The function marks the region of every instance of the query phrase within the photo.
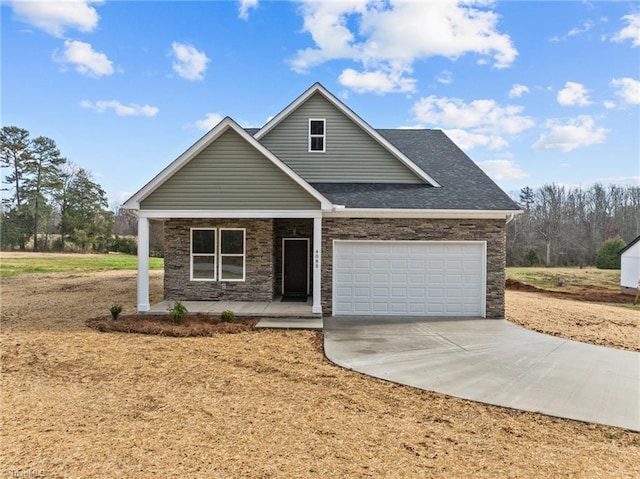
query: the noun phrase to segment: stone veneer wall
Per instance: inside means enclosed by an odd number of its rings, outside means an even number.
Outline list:
[[[165,223],[164,297],[168,300],[196,300],[211,301],[216,300],[245,301],[269,301],[273,300],[274,282],[273,244],[274,238],[272,219],[171,219]],[[245,282],[203,281],[190,281],[190,228],[214,228],[245,228]]]
[[[486,311],[487,318],[504,318],[505,310],[504,299],[506,255],[506,225],[505,220],[480,219],[476,220],[428,219],[397,219],[327,218],[322,219],[322,304],[323,314],[332,315],[332,290],[333,240],[395,240],[399,241],[416,240],[478,240],[487,242],[487,259],[486,272],[487,276]]]

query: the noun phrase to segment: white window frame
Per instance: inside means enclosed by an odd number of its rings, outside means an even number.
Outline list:
[[[209,281],[207,282],[217,281],[218,264],[217,257],[218,256],[219,240],[217,232],[217,228],[205,227],[193,227],[190,230],[190,281]],[[214,251],[213,253],[193,253],[193,231],[213,231],[215,244]],[[194,257],[209,257],[213,256],[213,278],[194,278]]]
[[[246,277],[246,228],[218,228],[219,231],[217,240],[218,242],[218,269],[219,267],[218,276],[220,282],[244,282]],[[242,231],[243,235],[242,254],[235,254],[227,253],[223,254],[221,250],[222,248],[222,231]],[[241,257],[243,261],[242,270],[242,279],[223,279],[222,269],[223,257]]]
[[[308,123],[308,152],[313,153],[322,153],[326,152],[326,142],[327,124],[326,119],[322,118],[309,118]],[[322,122],[323,126],[323,134],[311,134],[311,126],[312,122]],[[322,150],[316,150],[312,149],[312,138],[322,138],[323,141],[322,144],[323,147]]]
[[[195,227],[190,229],[190,281],[219,282],[244,282],[246,279],[246,228]],[[193,231],[213,231],[215,242],[214,253],[193,253]],[[222,232],[225,231],[242,231],[243,237],[242,250],[242,254],[232,253],[222,253]],[[242,257],[243,262],[242,269],[242,278],[234,279],[223,279],[222,257]],[[213,257],[213,278],[194,278],[194,257]]]

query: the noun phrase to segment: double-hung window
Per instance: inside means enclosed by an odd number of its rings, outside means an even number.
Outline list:
[[[191,233],[191,281],[245,281],[245,230],[237,228],[192,228]]]
[[[309,119],[309,140],[308,144],[309,152],[326,152],[326,119]]]
[[[208,228],[204,229],[191,229],[191,280],[198,281],[214,281],[217,279],[216,244],[216,228]]]
[[[245,229],[220,229],[220,274],[219,276],[221,281],[245,281]]]

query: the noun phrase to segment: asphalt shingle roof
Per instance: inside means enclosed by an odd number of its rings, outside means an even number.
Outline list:
[[[425,185],[405,184],[339,183],[315,183],[311,185],[335,204],[342,204],[350,208],[444,209],[477,210],[520,210],[519,206],[505,193],[459,148],[441,130],[400,130],[382,129],[377,131],[431,177],[440,184],[440,188]]]

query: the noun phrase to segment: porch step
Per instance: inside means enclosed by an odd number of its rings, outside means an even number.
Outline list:
[[[323,330],[323,321],[322,317],[317,316],[313,317],[265,317],[261,318],[255,327],[258,329],[296,329],[319,330]]]

